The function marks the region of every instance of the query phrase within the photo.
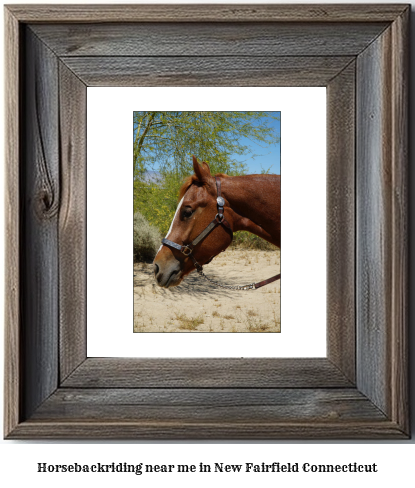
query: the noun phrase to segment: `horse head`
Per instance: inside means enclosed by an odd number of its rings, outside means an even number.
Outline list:
[[[194,174],[186,179],[180,191],[178,206],[167,235],[163,241],[168,240],[171,244],[161,246],[153,262],[155,277],[158,285],[166,288],[179,285],[185,276],[195,269],[195,261],[201,265],[207,264],[218,254],[226,249],[232,241],[231,220],[231,212],[226,213],[226,225],[217,225],[193,247],[192,244],[197,238],[217,217],[218,210],[217,203],[217,191],[215,178],[211,175],[209,166],[204,161],[201,166],[193,155]],[[192,256],[186,246],[190,246]],[[176,243],[176,247],[171,246]]]

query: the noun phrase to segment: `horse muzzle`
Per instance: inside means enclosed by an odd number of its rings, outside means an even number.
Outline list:
[[[176,286],[180,284],[182,280],[182,271],[179,262],[174,262],[170,264],[165,264],[153,262],[155,278],[158,286],[166,288],[172,287]]]

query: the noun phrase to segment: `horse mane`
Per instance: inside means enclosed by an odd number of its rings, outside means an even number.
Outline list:
[[[201,186],[205,185],[205,182],[201,182],[195,174],[194,174],[187,177],[186,177],[180,189],[179,194],[178,201],[182,201],[181,200],[186,192],[193,183],[197,183]],[[223,173],[219,173],[214,176],[223,177],[228,177],[228,175]]]

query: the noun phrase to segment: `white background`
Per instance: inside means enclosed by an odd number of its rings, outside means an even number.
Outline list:
[[[326,92],[325,88],[236,88],[232,87],[124,88],[94,88],[87,89],[88,112],[87,235],[88,357],[326,357],[326,350]],[[132,219],[133,207],[131,182],[132,126],[132,110],[207,110],[211,111],[256,110],[281,111],[282,231],[281,334],[234,334],[230,333],[178,334],[149,333],[133,335]],[[246,301],[250,299],[251,292],[246,292]],[[269,277],[265,267],[263,279]],[[214,259],[206,272],[216,264]]]
[[[206,443],[176,442],[157,443],[153,442],[110,443],[78,442],[46,442],[0,441],[0,483],[12,483],[16,486],[32,485],[69,487],[97,483],[107,486],[122,482],[124,486],[164,486],[171,484],[186,487],[219,485],[225,487],[236,481],[240,486],[260,485],[266,487],[287,486],[290,482],[331,487],[367,486],[370,482],[380,485],[396,485],[405,483],[409,486],[414,484],[413,463],[415,456],[415,442],[334,442],[330,443],[300,442]],[[209,476],[201,474],[148,477],[137,477],[133,474],[92,476],[84,475],[54,475],[36,474],[37,462],[59,463],[114,462],[176,463],[223,462],[227,463],[260,462],[312,462],[321,463],[332,462],[345,463],[357,461],[361,463],[379,463],[380,473],[373,475],[342,474],[288,475],[231,475]],[[411,94],[414,93],[415,74],[412,66]],[[3,281],[0,281],[0,303],[3,307]],[[411,238],[414,243],[414,221],[411,215]],[[0,218],[3,219],[3,199],[0,198]],[[414,123],[414,105],[411,101],[411,122]],[[415,183],[412,174],[410,185],[414,195]],[[413,39],[411,61],[414,67],[414,43]],[[412,392],[412,418],[414,418],[414,396]],[[411,352],[415,351],[413,334],[411,340]],[[415,303],[415,298],[412,291],[409,303]],[[411,167],[414,162],[414,151],[412,146]],[[3,365],[1,360],[0,373],[3,378]],[[322,3],[344,3],[331,0]],[[1,140],[4,145],[3,131],[0,131]],[[89,3],[108,3],[103,0]],[[387,3],[378,1],[374,2],[367,1],[364,3]],[[414,391],[414,380],[412,375],[411,384]],[[0,355],[4,345],[0,342]],[[410,208],[415,208],[413,199]],[[412,358],[412,372],[415,366]],[[7,3],[18,3],[11,0]],[[3,250],[3,240],[0,244]]]

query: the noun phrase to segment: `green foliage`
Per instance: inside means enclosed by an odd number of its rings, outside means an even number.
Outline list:
[[[196,155],[200,161],[205,161],[210,165],[212,173],[221,172],[232,174],[242,174],[246,169],[245,165],[237,160],[234,156],[249,155],[255,157],[250,152],[249,146],[243,143],[245,138],[255,142],[260,146],[264,147],[278,142],[278,138],[268,123],[269,119],[278,117],[268,112],[134,112],[133,119],[134,151],[133,155],[134,171],[134,178],[144,179],[146,171],[155,169],[163,174],[167,172],[175,172],[182,178],[192,172],[191,156]]]
[[[133,249],[134,261],[144,261],[153,260],[160,246],[162,238],[158,229],[150,224],[141,213],[138,211],[134,213],[133,234]]]
[[[165,236],[169,228],[177,207],[179,190],[182,184],[182,179],[178,179],[174,174],[166,174],[161,182],[158,184],[154,182],[144,182],[137,180],[134,185],[134,212],[140,210],[149,223],[157,228]]]
[[[274,245],[255,235],[245,231],[238,231],[240,232],[235,232],[231,246],[235,248],[235,247],[248,249],[267,250],[274,251],[272,250],[278,249]]]

